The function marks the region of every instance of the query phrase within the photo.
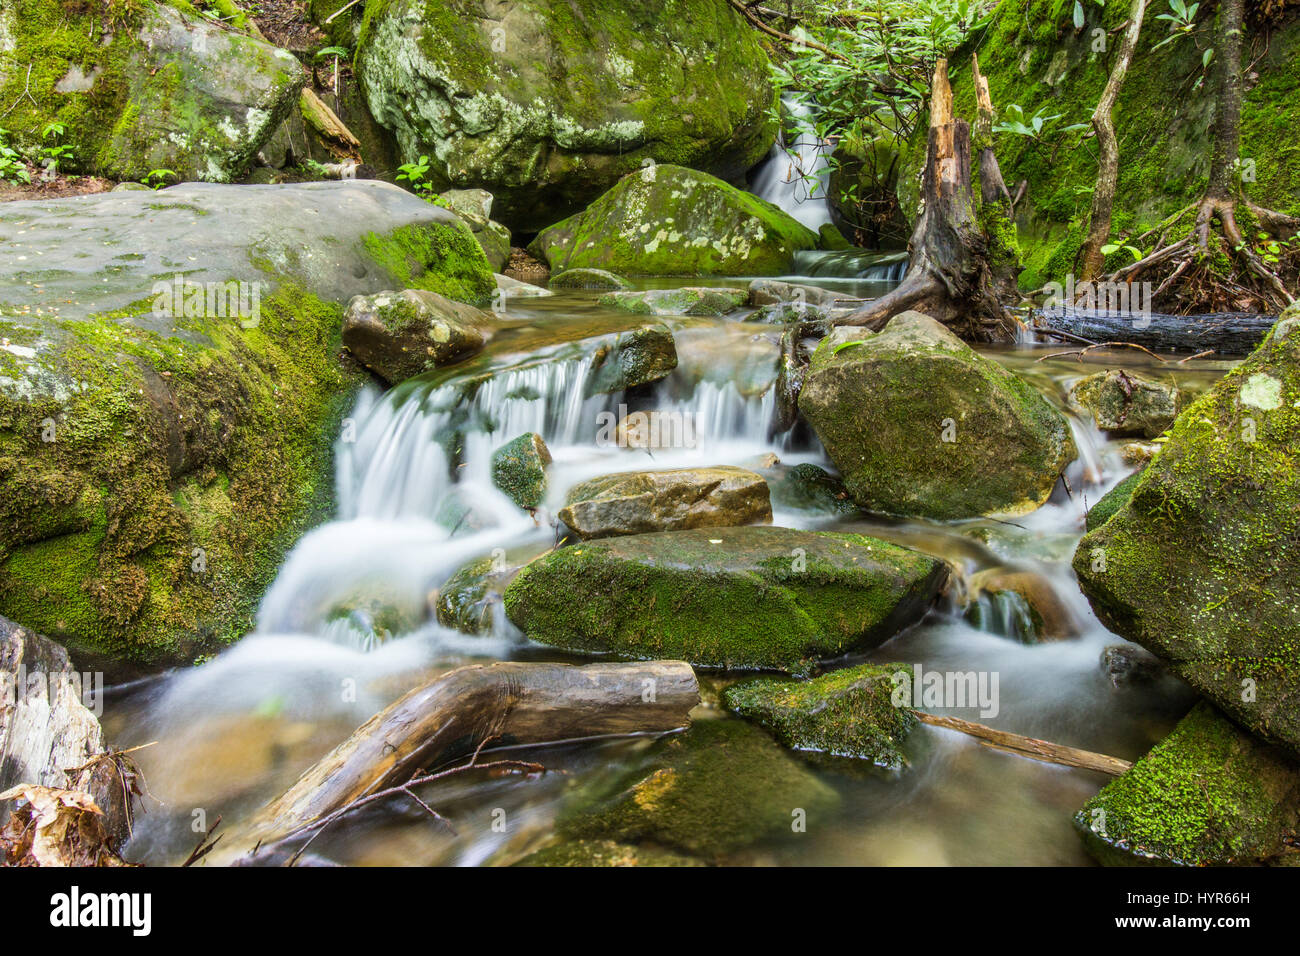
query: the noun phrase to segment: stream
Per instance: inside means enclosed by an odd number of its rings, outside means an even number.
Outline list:
[[[493,633],[474,636],[447,630],[426,612],[431,594],[464,562],[501,549],[513,559],[539,554],[556,543],[549,521],[574,483],[610,472],[724,464],[751,466],[765,455],[832,468],[810,432],[769,435],[780,327],[720,319],[666,318],[676,337],[680,365],[667,379],[631,393],[583,397],[591,350],[580,341],[646,321],[599,307],[595,292],[561,292],[551,297],[514,299],[488,349],[467,363],[421,376],[385,393],[371,386],[359,395],[336,444],[336,518],[301,538],[262,601],[254,633],[208,662],[110,690],[103,722],[108,736],[122,749],[157,741],[136,754],[149,788],[127,856],[149,865],[180,862],[219,815],[227,828],[278,794],[371,715],[412,687],[459,665],[498,660],[583,660],[526,641],[497,613]],[[1081,455],[1050,502],[1033,514],[1007,521],[895,522],[774,506],[775,526],[863,532],[942,557],[959,572],[953,588],[925,619],[879,648],[835,661],[831,666],[868,660],[997,673],[1001,698],[996,716],[961,715],[1008,730],[1134,760],[1170,730],[1192,701],[1191,692],[1174,679],[1114,684],[1100,665],[1104,647],[1122,642],[1096,622],[1068,567],[1087,508],[1130,471],[1113,442],[1064,404],[1071,382],[1106,365],[1106,356],[1041,358],[1063,346],[1031,343],[982,351],[1024,376],[1069,416]],[[1106,781],[1096,774],[1009,756],[947,731],[922,725],[905,742],[910,767],[892,773],[851,761],[812,761],[813,771],[843,797],[836,816],[800,836],[759,841],[726,860],[738,864],[1089,865],[1069,818]],[[533,778],[458,777],[422,795],[457,828],[454,836],[412,803],[393,803],[334,827],[311,846],[314,859],[348,865],[499,865],[513,863],[545,843],[570,787],[647,762],[656,741],[635,737],[527,750],[549,772]],[[1022,644],[1009,614],[985,608],[982,628],[970,624],[959,597],[970,574],[999,566],[1029,570],[1042,577],[1067,609],[1078,637],[1049,643]],[[493,488],[487,472],[491,450],[527,430],[542,433],[553,455],[547,500],[536,522]],[[692,420],[696,447],[647,451],[597,444],[598,417],[621,408],[672,410]],[[803,262],[801,281],[869,299],[882,293],[901,274],[896,257],[871,269]],[[1230,362],[1198,360],[1175,366],[1180,386],[1204,387],[1232,366]],[[717,704],[717,688],[738,676],[700,671],[705,699],[696,720],[736,720]],[[377,600],[411,628],[385,638],[364,610]],[[439,440],[453,427],[470,429],[455,468]],[[1117,357],[1130,370],[1163,373],[1167,367],[1137,352]],[[485,372],[488,379],[466,400],[465,379]],[[711,279],[689,283],[746,286],[747,279]],[[501,810],[510,827],[490,825]]]

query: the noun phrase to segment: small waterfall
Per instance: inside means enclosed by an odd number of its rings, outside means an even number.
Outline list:
[[[813,107],[799,94],[787,94],[782,97],[782,109],[797,132],[793,145],[787,148],[782,134],[773,146],[768,156],[756,171],[751,183],[751,192],[778,207],[813,231],[832,221],[828,199],[829,179],[828,158],[833,148],[817,137],[812,121],[814,114]]]
[[[838,251],[807,250],[795,252],[795,270],[799,275],[821,278],[844,278],[876,282],[901,282],[905,275],[909,264],[909,257],[906,251],[881,252],[857,249]]]

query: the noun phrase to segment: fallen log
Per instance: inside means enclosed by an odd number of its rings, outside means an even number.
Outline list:
[[[917,717],[924,723],[960,732],[977,738],[985,745],[995,749],[1044,762],[1090,770],[1118,777],[1131,768],[1131,763],[1118,758],[1003,731],[956,717],[942,716],[914,710]]]
[[[1030,329],[1039,333],[1069,335],[1072,341],[1087,340],[1089,344],[1108,342],[1121,342],[1159,351],[1181,351],[1202,352],[1211,350],[1220,355],[1247,355],[1255,349],[1277,320],[1277,316],[1249,313],[1222,313],[1188,316],[1113,310],[1090,310],[1061,305],[1032,311]]]
[[[484,741],[493,740],[493,746],[521,746],[603,736],[669,732],[689,725],[689,712],[699,701],[698,684],[691,665],[678,661],[656,661],[630,664],[605,663],[580,666],[561,664],[507,662],[456,669],[410,692],[367,721],[330,754],[306,771],[290,789],[233,831],[203,859],[215,865],[264,861],[271,849],[308,834],[333,813],[371,794],[408,782],[419,773],[475,751]]]

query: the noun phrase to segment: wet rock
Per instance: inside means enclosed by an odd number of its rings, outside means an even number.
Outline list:
[[[1086,530],[1090,532],[1103,525],[1129,501],[1141,475],[1140,471],[1127,477],[1118,483],[1089,509],[1085,520]]]
[[[967,616],[974,626],[989,629],[996,626],[1000,617],[1012,633],[1006,634],[1031,643],[1061,640],[1078,636],[1079,631],[1073,615],[1057,593],[1048,579],[1035,572],[1010,568],[990,568],[975,574],[969,582],[969,604]]]
[[[947,578],[946,565],[926,555],[864,536],[761,527],[690,530],[615,537],[564,547],[527,565],[507,589],[504,600],[509,618],[531,639],[568,650],[617,653],[638,659],[681,658],[698,665],[743,668],[771,668],[805,674],[817,659],[835,656],[855,647],[875,646],[923,615]]]
[[[601,296],[599,300],[600,305],[636,314],[661,315],[723,316],[745,304],[747,294],[744,290],[720,288],[683,287],[675,289],[611,292]]]
[[[1129,499],[1080,541],[1073,563],[1081,587],[1104,626],[1151,651],[1168,661],[1171,669],[1243,726],[1300,756],[1300,484],[1300,337],[1272,335],[1247,359],[1179,415],[1161,452],[1133,482]]]
[[[1086,377],[1075,383],[1070,392],[1071,401],[1092,414],[1099,428],[1116,434],[1155,438],[1168,429],[1177,415],[1179,400],[1177,385],[1153,381],[1123,370],[1111,370]]]
[[[553,290],[624,290],[631,289],[631,283],[620,276],[606,270],[591,268],[570,268],[552,275],[549,281],[549,288]]]
[[[325,619],[328,624],[342,623],[358,645],[368,650],[400,635],[412,633],[423,621],[423,609],[404,597],[373,594],[361,594],[338,601],[326,614]]]
[[[505,621],[501,605],[503,592],[523,565],[523,561],[512,561],[503,553],[478,558],[463,565],[438,589],[434,602],[437,618],[443,626],[471,634],[491,633]]]
[[[1295,834],[1300,825],[1300,767],[1293,758],[1247,733],[1203,701],[1175,729],[1126,773],[1106,786],[1074,816],[1074,824],[1090,853],[1103,864],[1159,863],[1196,866],[1277,863],[1296,860]]]
[[[509,298],[520,298],[543,297],[554,294],[548,289],[501,274],[495,274],[494,277],[498,290],[508,303]]]
[[[1123,684],[1153,683],[1167,673],[1163,663],[1159,658],[1137,645],[1126,643],[1108,645],[1103,650],[1100,658],[1101,668],[1113,685],[1117,687]]]
[[[586,385],[587,396],[612,393],[656,381],[668,375],[677,365],[677,355],[673,334],[665,324],[652,323],[621,333],[611,342],[602,343],[594,354]]]
[[[772,501],[780,507],[829,513],[846,514],[857,512],[857,507],[849,497],[842,481],[819,466],[809,463],[801,463],[794,466],[783,466],[777,461],[763,470],[769,486]]]
[[[491,472],[494,485],[522,508],[532,511],[544,501],[547,486],[545,469],[551,462],[551,455],[541,436],[535,433],[526,433],[498,448],[493,454],[491,460]]]
[[[758,678],[731,685],[722,693],[726,708],[769,729],[788,748],[867,760],[890,769],[899,769],[907,762],[901,750],[902,742],[919,721],[907,707],[895,706],[892,700],[896,673],[903,672],[911,681],[911,668],[894,664],[862,664],[805,681]]]
[[[362,375],[338,357],[344,307],[353,295],[423,287],[450,297],[488,297],[495,283],[467,227],[448,212],[391,184],[360,180],[276,186],[185,184],[157,192],[131,191],[0,206],[0,298],[0,424],[0,612],[72,647],[143,666],[188,661],[242,636],[287,547],[332,509],[333,443]]]
[[[674,411],[649,410],[630,413],[618,422],[614,434],[614,442],[617,447],[627,449],[654,450],[689,448],[696,447],[697,441],[692,420]]]
[[[1120,448],[1121,459],[1126,465],[1138,467],[1145,466],[1158,452],[1160,447],[1157,443],[1142,441],[1134,441],[1123,444]]]
[[[703,172],[674,165],[658,165],[627,175],[584,211],[542,231],[529,247],[531,253],[547,260],[553,269],[602,268],[628,275],[768,275],[786,273],[793,268],[795,251],[816,246],[814,234],[778,208]]]
[[[749,304],[753,306],[785,305],[797,310],[802,306],[815,306],[825,310],[833,309],[844,296],[839,293],[816,286],[797,284],[769,278],[760,278],[752,281],[748,287]]]
[[[432,5],[414,0],[395,0],[367,13],[356,56],[356,68],[374,118],[394,133],[405,161],[425,153],[433,159],[429,176],[436,186],[482,186],[496,195],[496,216],[519,232],[535,232],[584,207],[626,174],[649,162],[677,162],[736,181],[765,155],[775,137],[774,93],[761,38],[725,0],[696,0],[687,7],[665,0],[620,4],[588,0],[541,0],[507,9]]]
[[[832,251],[843,251],[855,248],[833,223],[824,223],[818,231],[820,248]]]
[[[422,290],[407,290],[353,298],[344,317],[342,337],[344,345],[366,366],[390,384],[396,384],[432,368],[457,362],[481,350],[487,338],[484,330],[491,321],[488,315],[472,306],[456,302],[436,293]]]
[[[697,720],[687,732],[665,740],[649,766],[595,782],[574,797],[556,825],[563,836],[624,842],[647,841],[712,861],[762,840],[789,834],[797,813],[801,810],[810,828],[825,824],[839,806],[839,795],[775,743],[766,733],[740,720]]]
[[[814,305],[785,303],[781,304],[764,305],[744,317],[743,321],[748,322],[775,325],[788,325],[794,323],[825,323],[829,329],[831,314],[826,308]]]
[[[558,518],[583,540],[648,532],[769,523],[772,516],[767,485],[761,476],[738,467],[717,467],[622,473],[593,478],[574,487],[569,493],[566,505],[558,513]]]
[[[511,255],[511,234],[508,227],[491,219],[491,212],[494,198],[489,191],[481,189],[461,189],[444,191],[439,197],[457,216],[468,225],[482,249],[493,271],[498,273],[508,262]]]
[[[880,333],[842,327],[823,339],[814,353],[798,399],[798,408],[818,435],[858,506],[873,512],[947,519],[1030,512],[1046,501],[1061,473],[1077,454],[1066,419],[1030,385],[995,362],[981,356],[934,319],[913,311],[894,316]]]

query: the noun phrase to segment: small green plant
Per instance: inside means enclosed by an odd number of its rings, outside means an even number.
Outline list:
[[[1133,257],[1134,261],[1139,261],[1144,257],[1144,253],[1138,248],[1132,245],[1124,243],[1117,242],[1105,244],[1101,247],[1101,251],[1104,256],[1108,256],[1122,249],[1128,251]]]
[[[427,201],[440,206],[448,205],[437,193],[433,184],[427,177],[431,166],[430,158],[422,153],[415,162],[399,165],[396,181],[400,183],[406,183],[414,193]]]
[[[1043,141],[1048,134],[1059,135],[1088,128],[1087,124],[1077,123],[1055,128],[1054,123],[1062,118],[1062,114],[1045,115],[1047,107],[1043,106],[1026,120],[1023,109],[1017,104],[1010,104],[1007,108],[1007,114],[1016,114],[1014,119],[1008,118],[996,124],[993,128],[994,133],[1010,133],[1026,137],[1038,143]]]
[[[18,151],[8,144],[9,131],[0,128],[0,181],[18,184],[29,184],[31,180],[30,172]]]
[[[167,185],[169,185],[170,181],[178,178],[178,174],[174,171],[170,169],[161,168],[151,170],[142,178],[141,183],[155,190],[160,189]]]
[[[50,122],[43,127],[40,135],[44,144],[39,151],[39,164],[46,169],[51,178],[59,173],[60,166],[75,160],[74,148],[69,144],[64,144],[59,142],[67,130],[63,124],[56,122]]]

